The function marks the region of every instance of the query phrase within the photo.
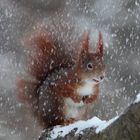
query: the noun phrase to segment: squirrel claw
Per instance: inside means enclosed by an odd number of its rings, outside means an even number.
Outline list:
[[[83,97],[82,99],[85,104],[90,104],[95,100],[91,97],[90,97],[86,96],[88,97]]]
[[[92,98],[88,98],[82,102],[86,103],[84,104],[89,104],[93,102],[94,100]]]

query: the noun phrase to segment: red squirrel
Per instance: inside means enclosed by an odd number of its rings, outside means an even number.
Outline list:
[[[90,107],[90,103],[93,103],[97,98],[99,94],[99,85],[102,80],[103,82],[105,71],[105,66],[103,60],[103,40],[101,32],[99,33],[99,37],[96,50],[92,52],[90,49],[90,43],[89,32],[85,31],[82,38],[79,44],[79,50],[76,56],[71,56],[76,59],[73,60],[65,48],[58,46],[56,42],[52,40],[51,36],[45,30],[41,30],[34,33],[30,38],[25,41],[25,45],[31,50],[29,57],[27,54],[27,67],[28,73],[33,77],[30,79],[18,78],[17,82],[18,96],[25,104],[26,102],[33,112],[34,116],[38,119],[42,127],[46,128],[57,125],[63,125],[71,123],[76,120],[83,119],[87,118],[87,112]]]

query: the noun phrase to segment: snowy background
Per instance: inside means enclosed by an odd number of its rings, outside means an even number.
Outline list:
[[[34,25],[50,16],[53,17],[54,13],[58,12],[62,15],[74,16],[77,17],[77,24],[82,28],[91,28],[97,35],[98,30],[102,31],[105,43],[105,59],[107,70],[107,74],[106,79],[101,86],[102,91],[98,100],[95,104],[92,114],[102,119],[109,119],[121,113],[133,100],[136,93],[140,92],[140,21],[140,1],[138,0],[64,0],[0,0],[0,139],[3,140],[32,140],[39,136],[40,129],[33,119],[30,116],[28,111],[16,98],[15,84],[17,75],[23,72],[22,62],[24,49],[21,44],[21,40],[24,35],[32,29]],[[81,24],[78,23],[82,20]]]

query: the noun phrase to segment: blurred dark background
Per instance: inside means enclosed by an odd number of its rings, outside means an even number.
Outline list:
[[[24,73],[22,63],[23,54],[24,50],[21,41],[22,37],[28,32],[39,22],[49,17],[53,17],[56,12],[60,13],[62,15],[68,15],[76,17],[78,26],[82,28],[86,27],[95,31],[95,35],[97,37],[98,31],[102,31],[104,39],[105,51],[105,60],[107,71],[106,79],[101,86],[101,95],[94,105],[92,114],[97,116],[101,119],[108,119],[122,113],[125,108],[133,101],[135,96],[140,90],[140,0],[67,0],[0,0],[0,140],[32,140],[39,136],[40,129],[34,119],[31,118],[28,111],[16,98],[16,90],[15,82],[18,74]],[[92,32],[92,33],[94,37],[94,32]]]

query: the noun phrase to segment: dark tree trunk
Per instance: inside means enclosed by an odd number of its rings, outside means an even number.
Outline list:
[[[140,140],[140,101],[139,103],[133,104],[129,107],[128,108],[124,113],[124,114],[119,117],[119,119],[118,119],[107,128],[103,131],[97,134],[95,133],[95,129],[93,128],[85,129],[83,135],[74,135],[75,131],[74,130],[63,138],[57,138],[57,140]],[[39,140],[49,140],[49,135],[50,130],[45,130],[42,134]],[[51,140],[51,137],[50,139]]]

